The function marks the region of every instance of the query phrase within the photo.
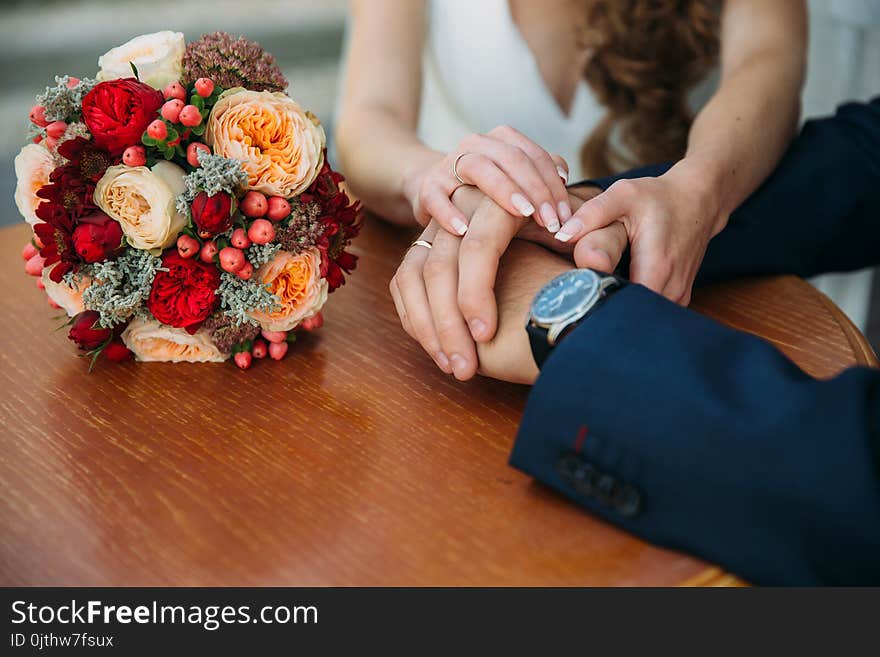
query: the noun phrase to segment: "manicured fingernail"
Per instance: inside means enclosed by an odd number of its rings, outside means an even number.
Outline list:
[[[564,224],[559,232],[554,236],[558,241],[565,242],[569,241],[570,239],[582,229],[583,225],[579,219],[574,218]]]
[[[570,219],[572,215],[572,211],[570,205],[567,201],[564,201],[559,203],[558,207],[560,220],[564,223]]]
[[[569,173],[562,167],[561,166],[557,166],[557,170],[558,174],[562,180],[566,183],[568,182]]]
[[[523,196],[518,193],[516,193],[511,196],[511,204],[525,217],[533,215],[535,213],[535,209],[531,203]]]
[[[475,339],[479,339],[485,335],[486,325],[481,319],[475,318],[468,321],[469,325],[472,336]]]
[[[546,202],[540,206],[540,215],[547,229],[551,232],[556,232],[560,227],[559,220],[551,204]]]
[[[440,351],[435,354],[435,360],[442,370],[448,374],[451,370],[450,364],[448,359],[444,352]]]
[[[453,354],[450,358],[453,372],[456,377],[460,379],[465,376],[465,372],[468,366],[467,362],[464,358],[457,354]]]
[[[461,219],[457,217],[453,217],[451,220],[451,224],[453,229],[455,233],[459,235],[463,235],[467,232],[468,228],[467,224]]]

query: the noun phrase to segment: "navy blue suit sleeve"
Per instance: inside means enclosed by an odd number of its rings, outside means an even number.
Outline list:
[[[670,302],[640,286],[632,285],[615,294],[554,350],[531,393],[510,463],[614,523],[654,543],[695,553],[753,582],[765,584],[880,584],[880,372],[855,368],[829,381],[814,381],[767,342],[730,329]]]
[[[790,147],[774,172],[757,191],[733,213],[726,228],[710,242],[696,281],[698,285],[743,275],[789,273],[806,277],[831,271],[850,271],[880,263],[880,101],[880,96],[868,103],[852,103],[841,106],[834,116],[808,121]],[[618,175],[582,182],[605,189],[618,179],[662,175],[670,167],[669,163],[639,168]]]

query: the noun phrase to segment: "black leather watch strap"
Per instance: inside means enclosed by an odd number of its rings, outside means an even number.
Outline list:
[[[548,329],[540,327],[528,322],[526,328],[529,338],[532,354],[536,364],[540,370],[553,349],[554,345],[550,345],[548,338]],[[596,309],[602,305],[608,296],[627,284],[627,280],[615,275],[615,284],[607,288],[604,293],[587,313],[576,322],[567,327],[557,340],[556,345],[560,342],[562,338],[590,316]]]

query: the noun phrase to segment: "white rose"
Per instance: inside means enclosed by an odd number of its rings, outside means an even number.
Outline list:
[[[212,341],[208,331],[201,329],[191,336],[186,330],[165,325],[155,320],[133,319],[121,335],[123,342],[133,353],[137,360],[148,362],[222,362],[229,358],[227,354],[222,353]]]
[[[39,144],[29,144],[24,146],[14,160],[14,165],[17,181],[16,189],[14,197],[18,208],[25,220],[32,225],[43,222],[35,215],[36,208],[43,200],[35,195],[40,188],[49,183],[49,175],[58,164],[48,149]]]
[[[181,229],[185,226],[187,219],[176,210],[176,198],[184,189],[184,172],[178,165],[165,161],[160,161],[151,168],[120,165],[109,167],[96,186],[94,194],[95,203],[108,215],[119,222],[130,245],[135,248],[145,250],[164,249],[174,244]]]
[[[79,281],[75,287],[68,286],[64,281],[56,283],[50,279],[49,275],[52,269],[58,265],[51,267],[47,267],[43,269],[41,279],[44,285],[45,292],[50,299],[64,310],[68,316],[72,317],[84,311],[83,298],[83,294],[87,288],[91,285],[91,279],[84,277]]]
[[[96,78],[101,81],[123,78],[133,77],[131,62],[138,69],[139,79],[150,86],[161,90],[168,84],[179,80],[182,74],[182,63],[185,47],[184,34],[179,32],[163,31],[136,37],[124,44],[112,49],[98,59],[99,72]]]

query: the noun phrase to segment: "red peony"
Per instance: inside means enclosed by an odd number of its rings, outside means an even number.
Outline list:
[[[79,348],[85,351],[91,351],[98,348],[109,340],[112,334],[112,329],[99,327],[97,323],[100,316],[98,312],[89,310],[80,313],[75,316],[70,330],[68,336]]]
[[[82,105],[83,119],[92,135],[95,145],[107,151],[112,155],[118,156],[129,146],[139,144],[143,133],[150,122],[157,118],[157,113],[164,102],[163,93],[133,78],[124,78],[99,83],[83,98]]]
[[[123,246],[122,240],[123,234],[120,224],[116,221],[102,212],[98,211],[88,216],[80,218],[78,224],[73,232],[73,243],[77,254],[87,263],[92,263],[106,260],[120,252]]]
[[[184,328],[190,333],[194,333],[205,319],[213,313],[219,302],[219,298],[215,293],[220,283],[220,271],[212,264],[206,264],[194,258],[185,259],[175,250],[169,250],[162,257],[163,268],[168,271],[158,271],[154,279],[147,306],[158,321],[173,327]]]
[[[229,230],[232,225],[232,197],[223,191],[210,196],[204,190],[196,196],[191,205],[192,219],[198,230],[200,238],[209,238]]]

